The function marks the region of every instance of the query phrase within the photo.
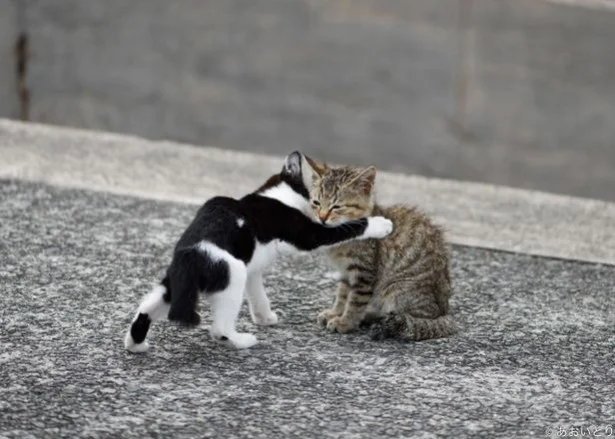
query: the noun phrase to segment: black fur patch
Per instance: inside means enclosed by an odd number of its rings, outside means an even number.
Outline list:
[[[171,299],[171,294],[170,281],[168,276],[169,275],[165,276],[161,283],[165,288],[165,293],[163,294],[163,298],[164,302],[169,303],[170,303]]]
[[[151,322],[147,314],[140,313],[135,321],[132,323],[130,331],[132,337],[135,343],[138,344],[142,343],[145,339],[150,326]]]

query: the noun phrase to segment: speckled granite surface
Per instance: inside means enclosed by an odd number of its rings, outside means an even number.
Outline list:
[[[173,243],[194,212],[195,207],[0,180],[0,437],[244,437],[248,438],[497,437],[546,437],[547,427],[598,426],[615,425],[615,319],[614,314],[615,268],[460,247],[453,247],[454,307],[464,331],[453,339],[412,344],[374,343],[361,334],[346,336],[323,334],[314,324],[316,312],[332,300],[333,281],[325,276],[326,268],[320,255],[304,256],[281,261],[265,279],[273,302],[282,315],[281,325],[257,331],[261,344],[253,350],[237,352],[211,342],[204,328],[185,332],[165,322],[154,326],[151,351],[139,357],[122,350],[122,336],[140,298],[166,266]],[[253,329],[244,309],[239,326]]]

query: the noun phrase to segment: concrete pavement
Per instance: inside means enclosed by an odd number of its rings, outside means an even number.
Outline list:
[[[251,351],[238,352],[213,343],[207,334],[208,310],[203,306],[204,326],[187,332],[165,322],[154,325],[149,353],[139,356],[123,351],[122,337],[139,300],[166,267],[174,242],[196,210],[198,197],[214,191],[239,192],[280,164],[280,159],[143,141],[139,139],[1,122],[0,129],[0,286],[0,438],[152,437],[319,438],[547,437],[548,432],[595,427],[604,434],[615,418],[611,395],[615,390],[613,293],[615,289],[615,268],[608,264],[550,258],[456,245],[452,245],[453,311],[460,321],[461,333],[449,339],[408,344],[371,342],[362,332],[346,336],[325,334],[314,324],[317,311],[331,302],[334,283],[320,254],[303,255],[279,261],[266,277],[266,287],[282,320],[278,327],[255,329],[243,309],[239,326],[256,333],[262,343]],[[476,230],[483,223],[483,240],[499,227],[506,233],[535,224],[538,245],[548,249],[558,230],[566,238],[560,242],[572,258],[574,221],[580,221],[576,240],[593,236],[581,223],[581,212],[609,212],[611,205],[501,188],[383,175],[385,196],[420,197],[446,223],[455,217],[445,215],[456,210],[465,228],[451,230],[454,241],[464,236],[454,230]],[[571,229],[552,225],[560,205],[579,214],[557,219]],[[226,176],[233,186],[216,183],[216,171]],[[606,220],[591,233],[611,233]],[[184,199],[171,200],[190,185]],[[439,207],[442,200],[457,204]]]
[[[615,270],[610,267],[454,246],[453,250],[454,310],[461,323],[462,333],[451,339],[411,344],[371,342],[364,333],[345,336],[325,334],[314,324],[317,311],[330,303],[335,282],[327,278],[324,261],[318,254],[281,260],[266,278],[266,286],[282,320],[277,328],[255,329],[244,310],[240,319],[240,328],[257,332],[261,345],[247,352],[232,351],[211,341],[205,327],[186,332],[166,322],[154,326],[149,353],[140,356],[124,352],[121,339],[140,298],[160,275],[170,257],[171,246],[195,210],[193,206],[77,190],[58,189],[44,185],[4,181],[0,183],[0,221],[1,226],[0,279],[4,291],[0,298],[0,437],[16,438],[135,437],[335,438],[460,437],[544,437],[547,427],[609,424],[615,416],[611,398],[615,383],[612,355],[615,342],[612,297],[615,286]],[[203,306],[205,321],[209,322],[207,307]]]

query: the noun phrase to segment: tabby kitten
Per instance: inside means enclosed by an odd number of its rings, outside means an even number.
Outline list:
[[[380,206],[375,202],[374,187],[377,170],[373,167],[331,166],[306,157],[308,163],[314,172],[310,200],[315,217],[325,225],[338,225],[345,221],[373,215],[381,215],[393,221],[394,231],[380,242],[374,239],[344,243],[329,249],[328,254],[332,263],[340,274],[335,303],[331,309],[326,309],[319,314],[317,322],[332,332],[346,333],[360,326],[371,325],[372,339],[392,338],[415,341],[445,337],[456,333],[456,326],[449,309],[449,299],[451,295],[451,283],[449,273],[449,255],[443,236],[443,231],[424,214],[414,207],[404,205]]]

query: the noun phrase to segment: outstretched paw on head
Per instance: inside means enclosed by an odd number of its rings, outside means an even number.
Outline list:
[[[367,238],[372,238],[381,239],[389,235],[393,230],[393,225],[392,221],[384,217],[378,216],[368,218],[368,226],[363,235]]]

